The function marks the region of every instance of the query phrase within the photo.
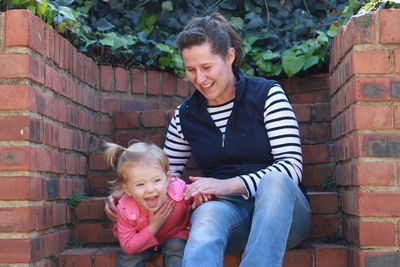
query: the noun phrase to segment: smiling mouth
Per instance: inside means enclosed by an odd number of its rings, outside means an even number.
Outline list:
[[[208,83],[203,85],[201,85],[201,88],[207,89],[211,87],[213,87],[211,86],[215,83],[213,82]]]
[[[148,205],[148,206],[152,208],[157,207],[158,203],[158,197],[156,196],[154,197],[146,198],[145,200]]]

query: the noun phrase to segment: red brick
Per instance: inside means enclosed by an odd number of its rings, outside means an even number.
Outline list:
[[[104,117],[101,119],[101,123],[100,134],[111,136],[113,135],[113,129],[114,131],[113,122],[110,118],[107,117]]]
[[[302,180],[306,186],[307,187],[320,187],[325,180],[332,180],[333,172],[333,166],[331,165],[324,164],[320,165],[304,165],[303,175]]]
[[[391,222],[362,222],[358,221],[359,227],[359,244],[357,245],[364,246],[396,246],[395,237],[395,224]]]
[[[352,52],[351,57],[351,62],[352,66],[351,70],[353,74],[385,74],[391,72],[390,67],[391,65],[389,61],[389,55],[388,51],[384,50],[375,50],[371,51],[356,51]],[[371,60],[372,57],[375,60]]]
[[[65,44],[66,40],[60,35],[59,44],[59,48],[58,46],[59,52],[59,60],[58,64],[60,68],[65,70],[66,69],[65,58]]]
[[[344,212],[350,214],[360,216],[383,217],[400,216],[400,207],[398,204],[400,200],[400,192],[362,192],[344,191],[342,197],[342,208]]]
[[[75,236],[77,241],[87,243],[106,243],[115,242],[116,240],[112,233],[112,223],[89,223],[85,224],[82,224],[76,225],[75,230]]]
[[[400,25],[400,14],[399,10],[393,10],[381,10],[379,13],[379,37],[380,43],[387,44],[400,43],[400,33],[392,26],[395,25]]]
[[[361,221],[358,219],[345,218],[344,229],[344,237],[350,242],[362,247],[363,246],[395,246],[395,224],[392,222],[386,222],[382,221],[378,222],[368,221]]]
[[[313,254],[312,249],[304,248],[300,248],[302,249],[293,249],[287,250],[284,256],[283,263],[282,267],[298,267],[300,266],[309,267],[313,266]]]
[[[349,261],[349,266],[366,267],[367,267],[366,263],[366,259],[368,258],[372,258],[382,256],[386,255],[385,254],[385,252],[377,252],[370,250],[368,250],[364,251],[357,248],[351,247],[349,247]],[[386,254],[391,254],[391,252],[386,252]],[[374,266],[378,266],[380,265],[376,265]],[[382,265],[385,266],[387,265]]]
[[[120,67],[116,67],[118,68],[115,68],[115,87],[116,91],[123,92],[128,92],[129,90],[129,72],[125,69]]]
[[[88,178],[89,187],[92,193],[96,195],[100,195],[109,194],[108,181],[111,180],[115,180],[115,175],[92,174],[91,174]]]
[[[133,129],[138,127],[139,125],[139,113],[135,112],[118,112],[116,113],[115,114],[115,125],[116,129]]]
[[[68,214],[70,211],[68,206],[64,203],[60,203],[56,204],[53,204],[52,207],[53,211],[52,212],[53,217],[52,220],[52,226],[64,225],[69,223],[68,218],[70,217]]]
[[[17,208],[11,207],[7,208],[3,206],[0,210],[0,232],[29,232],[32,230],[36,229],[35,211],[35,207],[25,207]]]
[[[43,62],[39,61],[32,56],[27,54],[0,54],[0,78],[29,78],[39,83],[44,84],[44,66]]]
[[[131,71],[132,93],[139,94],[143,94],[145,93],[146,83],[146,74],[143,70],[139,69],[132,69]]]
[[[299,122],[307,122],[311,120],[311,106],[307,104],[293,104],[293,109],[295,113],[296,117]]]
[[[31,87],[23,85],[0,85],[0,110],[32,110],[34,102],[33,101],[33,90]]]
[[[400,156],[400,136],[397,134],[385,134],[381,134],[371,135],[368,134],[358,135],[358,141],[361,146],[359,153],[361,156],[384,157],[396,157]]]
[[[101,99],[101,112],[110,113],[118,112],[121,111],[121,100],[120,98],[110,97],[105,97]]]
[[[70,249],[60,254],[59,261],[59,266],[66,267],[90,266],[92,266],[92,258],[95,254],[98,249],[99,248],[82,248],[78,249]]]
[[[331,134],[330,136],[331,127],[329,123],[314,123],[310,125],[306,124],[300,124],[300,129],[299,127],[300,135],[300,136],[302,140],[302,144],[315,143],[323,143],[327,142],[331,140]]]
[[[387,162],[351,162],[337,165],[336,172],[336,181],[341,185],[353,185],[388,186],[393,185],[394,181],[394,167],[393,163]]]
[[[5,46],[26,46],[31,48],[37,52],[43,55],[45,54],[45,44],[46,46],[45,38],[46,40],[45,33],[46,25],[40,18],[25,10],[8,10],[6,13],[5,36]],[[19,27],[15,27],[16,24]]]
[[[162,72],[162,89],[163,95],[166,95],[171,96],[175,94],[176,90],[176,77],[172,74],[168,72]]]
[[[400,50],[394,50],[394,57],[395,71],[396,73],[400,73]]]
[[[5,46],[29,46],[30,25],[32,16],[32,13],[25,10],[8,10],[6,13],[5,36]],[[16,24],[19,27],[15,27]]]
[[[0,129],[7,129],[7,131],[0,131],[0,140],[31,140],[31,137],[36,133],[31,131],[36,129],[30,127],[30,122],[34,122],[34,120],[28,117],[24,116],[14,116],[10,117],[4,116],[0,118]]]
[[[70,231],[68,230],[62,230],[64,231],[55,232],[44,235],[40,237],[43,239],[44,255],[45,257],[49,257],[54,255],[64,250],[65,246],[67,243],[69,239]]]
[[[142,123],[144,127],[163,127],[166,125],[165,112],[163,111],[145,111],[141,113]]]
[[[75,210],[75,215],[78,221],[79,220],[100,220],[105,218],[104,211],[104,207],[105,199],[104,197],[92,198],[94,197],[91,198],[86,200],[82,200],[79,204]]]
[[[110,168],[107,163],[105,157],[104,153],[98,152],[96,153],[91,153],[89,157],[89,166],[91,170],[106,170]]]
[[[35,261],[42,257],[41,241],[36,238],[34,239],[0,239],[0,247],[2,248],[0,251],[0,262],[5,263],[27,263]]]
[[[26,146],[2,146],[0,149],[0,168],[2,171],[13,170],[15,171],[30,170],[32,166],[31,157],[33,153],[31,148]]]
[[[312,210],[313,214],[329,214],[338,212],[339,208],[339,203],[338,194],[335,192],[309,192],[308,195],[310,199],[310,203]]]
[[[400,129],[400,105],[395,105],[397,106],[393,106],[394,122],[394,128],[396,129]]]
[[[148,71],[147,74],[147,93],[151,95],[160,95],[161,93],[161,73],[157,71]]]
[[[332,244],[314,243],[311,245],[314,247],[315,251],[315,266],[331,267],[348,266],[348,252],[346,248],[342,246]]]
[[[15,177],[2,176],[0,179],[0,200],[40,200],[44,199],[43,192],[43,179],[39,177],[23,176],[13,176]]]
[[[97,251],[96,251],[94,259],[94,267],[110,267],[117,266],[118,250],[118,248],[114,247],[104,247],[106,248],[101,248]]]
[[[374,130],[383,129],[391,129],[392,127],[391,113],[392,113],[390,106],[378,105],[353,105],[350,109],[350,116],[353,118],[351,119],[354,123],[354,127],[351,129],[359,129],[357,130],[364,129]]]
[[[303,145],[302,147],[304,163],[306,164],[317,163],[325,163],[330,161],[330,153],[328,145],[322,144],[318,144],[316,145]]]
[[[313,239],[316,238],[331,238],[335,239],[339,237],[339,219],[333,216],[325,217],[319,217],[313,216],[308,237]]]
[[[105,91],[113,91],[114,87],[114,75],[112,66],[100,65],[100,88]]]
[[[189,96],[189,82],[178,77],[177,80],[177,96],[185,97]]]

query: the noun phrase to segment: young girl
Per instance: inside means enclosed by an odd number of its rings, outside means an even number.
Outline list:
[[[170,178],[168,172],[169,164],[168,159],[164,152],[156,145],[142,142],[137,142],[127,148],[111,143],[105,143],[107,148],[105,152],[107,162],[118,172],[116,181],[125,194],[118,202],[117,211],[118,218],[113,230],[124,252],[118,257],[118,266],[142,266],[144,261],[151,257],[154,246],[160,245],[166,266],[181,266],[184,248],[189,231],[189,220],[192,203],[184,199],[184,194],[186,187],[186,183],[178,178]]]

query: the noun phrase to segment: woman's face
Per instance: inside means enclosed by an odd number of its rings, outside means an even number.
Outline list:
[[[235,77],[232,70],[232,64],[235,58],[235,52],[234,48],[230,48],[226,57],[224,58],[211,52],[211,45],[207,42],[200,45],[195,45],[182,50],[182,58],[185,65],[186,74],[189,80],[195,87],[206,99],[209,105],[217,105],[222,104],[232,99],[235,94],[234,83],[235,85]]]

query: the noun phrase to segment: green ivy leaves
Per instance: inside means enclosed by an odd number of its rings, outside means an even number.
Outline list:
[[[328,38],[326,34],[320,31],[317,31],[318,37],[314,39],[311,39],[304,41],[299,45],[294,46],[283,53],[282,58],[282,66],[287,75],[290,77],[303,70],[304,71],[315,65],[319,63],[323,63],[326,57],[325,50],[328,45]]]
[[[27,8],[68,38],[80,50],[101,63],[164,70],[184,76],[184,66],[175,45],[176,36],[182,29],[189,19],[218,11],[228,19],[235,30],[243,37],[245,57],[242,67],[246,74],[269,77],[284,76],[292,77],[320,71],[327,68],[329,49],[329,39],[335,36],[339,28],[353,15],[358,12],[367,12],[381,8],[400,7],[398,1],[375,0],[341,0],[315,1],[311,4],[306,4],[310,1],[292,0],[273,0],[269,1],[255,0],[189,0],[166,1],[144,0],[133,1],[113,0],[104,1],[96,0],[4,0],[1,9]]]

